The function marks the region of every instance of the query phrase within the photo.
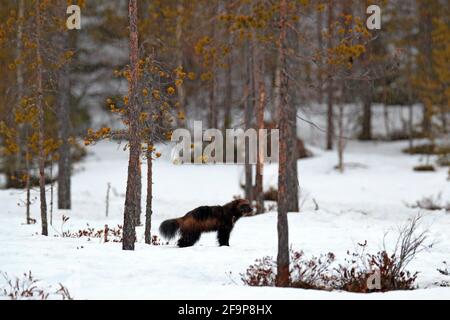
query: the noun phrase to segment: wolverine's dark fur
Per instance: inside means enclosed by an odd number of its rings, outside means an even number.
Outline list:
[[[181,236],[178,242],[178,247],[186,247],[194,245],[200,239],[201,233],[206,232],[217,231],[217,238],[220,246],[229,246],[229,237],[235,223],[238,219],[252,211],[250,204],[247,200],[238,199],[231,202],[223,206],[201,206],[189,212],[181,218],[171,219],[162,222],[159,228],[161,235],[169,239],[173,238],[179,229]]]

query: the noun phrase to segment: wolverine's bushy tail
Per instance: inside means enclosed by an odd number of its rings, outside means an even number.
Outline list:
[[[162,222],[159,228],[160,234],[164,237],[168,239],[172,239],[176,234],[180,226],[179,227],[179,223],[177,219],[170,219]]]

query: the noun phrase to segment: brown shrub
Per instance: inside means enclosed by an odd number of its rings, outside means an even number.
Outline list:
[[[441,198],[442,198],[442,194],[440,193],[436,196],[432,196],[434,195],[424,197],[420,200],[417,201],[413,204],[407,204],[408,207],[416,209],[421,209],[434,211],[435,210],[445,210],[449,212],[450,212],[450,202],[444,203]]]
[[[424,164],[426,165],[418,165],[414,167],[413,168],[414,171],[421,172],[432,172],[436,171],[435,167],[434,166],[429,164]]]
[[[335,288],[351,292],[366,293],[380,291],[382,292],[396,290],[409,290],[414,289],[414,283],[419,272],[410,273],[409,271],[397,270],[399,263],[399,258],[394,254],[389,255],[386,251],[381,251],[376,254],[360,255],[361,263],[353,266],[345,266],[341,265],[336,269],[337,273]],[[371,279],[375,277],[379,279],[377,283],[371,283]],[[370,282],[373,286],[369,286]]]
[[[429,143],[427,144],[423,144],[404,149],[403,150],[404,153],[412,154],[433,155],[438,155],[449,154],[450,152],[450,145],[438,145],[433,143]]]
[[[103,239],[103,242],[116,242],[114,243],[122,242],[123,230],[123,226],[119,225],[115,228],[109,228],[108,225],[105,225],[104,229],[97,229],[90,227],[84,228],[86,229],[81,229],[76,232],[64,231],[61,232],[61,237],[72,238],[88,238],[88,242],[92,238]],[[64,222],[64,216],[63,219]],[[65,220],[66,221],[69,219]]]
[[[5,285],[0,288],[0,296],[5,296],[12,300],[30,299],[34,299],[47,300],[51,295],[55,295],[60,298],[64,300],[71,300],[73,299],[68,289],[59,282],[59,289],[53,292],[49,291],[49,287],[44,287],[40,282],[40,280],[36,279],[32,274],[30,270],[28,273],[24,273],[20,279],[19,277],[11,278],[6,272],[0,272],[3,277],[5,281]]]
[[[364,293],[379,291],[404,290],[410,290],[415,288],[415,283],[418,273],[406,270],[407,265],[415,258],[417,254],[432,245],[425,246],[428,231],[418,232],[418,224],[421,217],[417,216],[400,230],[393,253],[388,253],[385,249],[375,254],[367,254],[365,251],[367,243],[359,244],[359,252],[347,253],[346,263],[335,268],[331,265],[335,262],[335,255],[331,253],[308,259],[304,257],[303,252],[290,250],[290,281],[289,286],[295,288],[327,290],[341,290]],[[276,272],[276,261],[271,257],[265,257],[254,262],[241,277],[242,281],[248,286],[275,286]]]
[[[277,202],[278,200],[278,190],[276,188],[272,187],[270,187],[269,190],[265,191],[263,195],[263,197],[265,201],[273,201]]]

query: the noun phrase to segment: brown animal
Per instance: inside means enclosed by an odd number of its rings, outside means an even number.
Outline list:
[[[201,206],[189,212],[182,217],[174,219],[167,220],[161,223],[159,230],[164,237],[169,239],[174,238],[178,230],[182,236],[178,241],[178,247],[184,247],[192,246],[199,240],[202,233],[207,232],[217,231],[217,238],[220,246],[229,246],[229,240],[231,232],[237,220],[243,216],[250,214],[253,210],[248,200],[238,199],[221,206]]]

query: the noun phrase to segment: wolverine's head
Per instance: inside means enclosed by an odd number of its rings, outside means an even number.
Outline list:
[[[245,199],[237,199],[239,200],[235,200],[235,206],[237,213],[239,217],[244,216],[250,215],[253,211],[253,210],[249,201]]]

